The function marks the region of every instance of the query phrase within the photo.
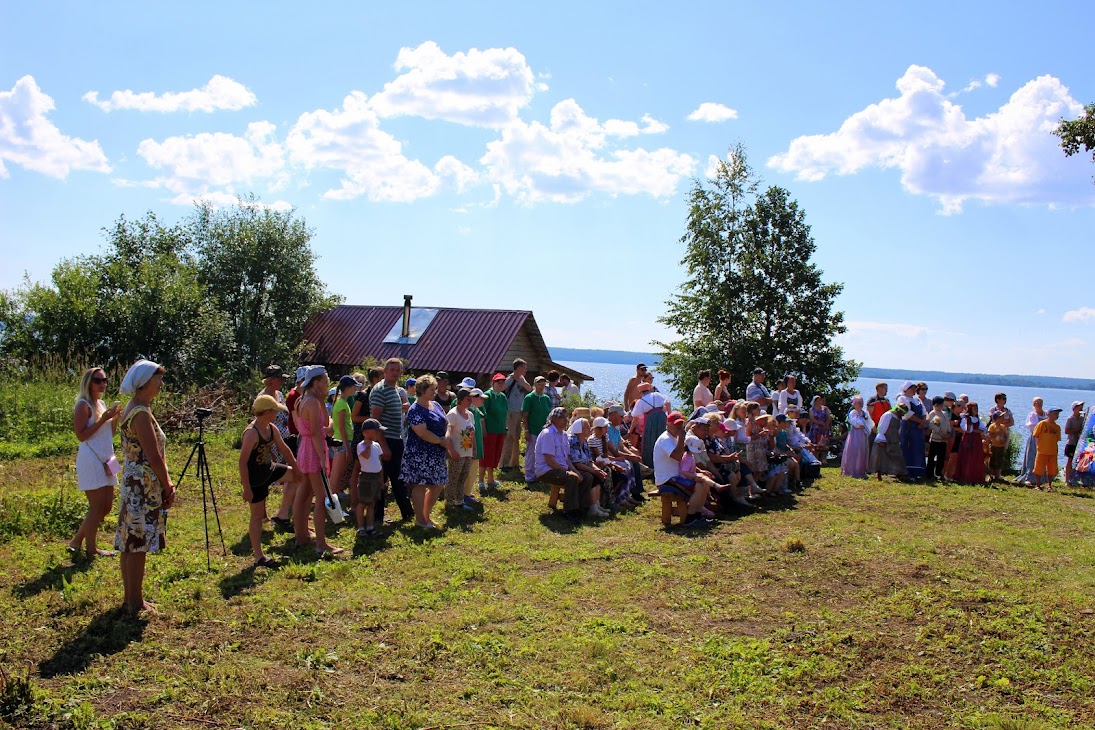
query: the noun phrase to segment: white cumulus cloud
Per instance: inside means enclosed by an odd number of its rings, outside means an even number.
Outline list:
[[[984,81],[989,87],[994,88],[998,86],[1000,79],[999,74],[993,73],[989,73],[985,76]]]
[[[593,192],[604,192],[614,195],[647,194],[660,199],[676,193],[680,179],[692,173],[696,161],[689,155],[667,148],[653,150],[617,148],[608,139],[631,136],[632,127],[622,120],[612,120],[603,124],[586,114],[573,98],[555,104],[550,116],[550,123],[515,121],[503,129],[501,138],[487,144],[487,153],[480,160],[486,170],[485,175],[523,203],[547,201],[569,203],[579,202]]]
[[[519,111],[528,104],[538,87],[536,78],[523,55],[514,48],[473,49],[448,55],[433,41],[428,41],[415,48],[401,48],[393,68],[402,73],[371,98],[370,106],[381,118],[405,115],[442,120],[473,126],[500,127],[516,119]]]
[[[1060,118],[1081,115],[1083,108],[1059,80],[1046,74],[1023,85],[995,112],[971,120],[944,92],[944,82],[929,68],[914,65],[897,81],[899,96],[882,100],[848,117],[837,132],[795,138],[784,153],[769,158],[768,165],[780,171],[795,173],[798,180],[819,181],[829,174],[848,175],[869,167],[900,169],[903,187],[911,193],[933,196],[940,202],[944,213],[958,213],[966,200],[1014,204],[1095,203],[1084,160],[1065,158],[1052,134]]]
[[[161,141],[146,138],[138,145],[137,152],[151,167],[167,172],[162,186],[174,191],[192,190],[196,186],[224,186],[239,183],[251,183],[276,177],[284,170],[285,155],[282,145],[275,140],[276,128],[271,122],[262,121],[249,124],[244,135],[240,136],[221,132],[169,137]]]
[[[1091,308],[1085,306],[1078,309],[1066,311],[1062,317],[1062,321],[1067,322],[1081,323],[1095,320],[1095,308]]]
[[[116,110],[132,110],[164,113],[182,111],[212,112],[218,110],[238,110],[257,104],[257,97],[242,84],[226,76],[214,75],[203,87],[181,92],[168,92],[161,94],[150,92],[135,92],[131,90],[113,91],[108,99],[100,100],[97,91],[89,91],[81,98],[105,112]]]
[[[48,115],[55,107],[53,99],[41,90],[32,76],[28,75],[19,79],[10,91],[0,91],[0,177],[9,177],[5,161],[52,177],[64,179],[72,170],[87,170],[106,173],[112,170],[97,140],[89,141],[65,135],[49,120]]]
[[[696,121],[716,123],[732,120],[738,118],[738,111],[719,103],[709,102],[703,102],[695,110],[688,115],[687,119],[690,121]]]
[[[302,114],[287,136],[286,144],[292,161],[308,169],[330,169],[342,172],[341,186],[324,192],[324,198],[343,200],[353,199],[365,195],[372,201],[407,202],[437,194],[444,181],[450,181],[458,190],[475,181],[476,173],[454,157],[444,156],[433,170],[420,161],[410,159],[403,154],[401,141],[381,129],[378,116],[363,93],[354,91],[344,99],[342,108],[333,111],[319,110]]]

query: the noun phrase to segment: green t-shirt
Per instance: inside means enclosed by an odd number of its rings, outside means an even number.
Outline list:
[[[492,389],[486,393],[483,409],[485,411],[486,429],[487,433],[496,434],[505,434],[507,430],[508,406],[508,398],[504,392],[496,391]]]
[[[332,423],[334,431],[333,436],[335,439],[343,441],[349,446],[350,442],[348,436],[352,435],[347,431],[339,428],[339,412],[345,412],[345,422],[348,429],[352,426],[351,415],[351,408],[349,400],[344,398],[337,398],[332,410]]]
[[[540,394],[533,392],[526,395],[523,402],[522,412],[528,414],[528,429],[531,434],[536,435],[542,431],[552,410],[551,399],[546,393]]]
[[[485,416],[482,407],[478,408],[471,407],[467,410],[473,414],[475,423],[475,458],[479,459],[483,459],[483,424]]]

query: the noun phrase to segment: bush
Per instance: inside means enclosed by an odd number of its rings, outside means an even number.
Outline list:
[[[1024,446],[1022,437],[1014,429],[1010,433],[1009,443],[1006,449],[1005,466],[1003,473],[1009,476],[1017,476],[1019,473],[1017,465],[1021,462]]]

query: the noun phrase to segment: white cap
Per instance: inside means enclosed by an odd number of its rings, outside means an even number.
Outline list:
[[[464,377],[461,382],[461,386],[469,389],[473,389],[477,387],[476,381],[470,377]]]
[[[685,441],[688,451],[695,454],[706,453],[706,447],[703,441],[696,436],[690,434]]]
[[[607,427],[609,424],[608,420],[603,416],[598,416],[593,420],[592,425],[594,428],[601,427]]]

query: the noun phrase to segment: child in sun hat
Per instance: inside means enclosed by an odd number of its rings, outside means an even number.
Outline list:
[[[1041,489],[1041,485],[1045,484],[1046,491],[1050,491],[1052,481],[1058,473],[1058,450],[1061,437],[1061,429],[1057,422],[1059,416],[1063,409],[1058,407],[1048,409],[1046,419],[1038,423],[1034,428],[1031,435],[1036,444],[1036,454],[1033,475],[1036,489]]]
[[[252,408],[255,418],[244,431],[239,458],[239,472],[243,490],[243,498],[250,508],[249,537],[257,567],[275,567],[277,562],[264,554],[261,542],[261,531],[265,513],[265,503],[271,485],[283,479],[294,480],[297,466],[295,459],[277,428],[272,426],[279,413],[287,410],[286,406],[267,394],[261,394],[255,400]],[[273,463],[272,448],[278,449],[286,463]]]

